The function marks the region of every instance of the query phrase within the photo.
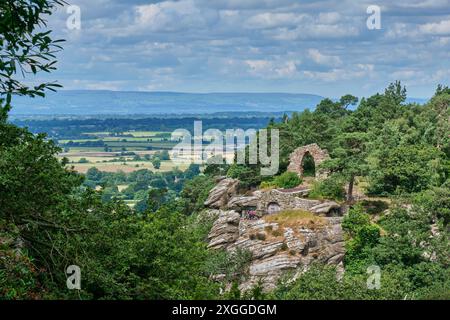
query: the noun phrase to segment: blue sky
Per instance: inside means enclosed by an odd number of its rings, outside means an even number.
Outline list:
[[[301,0],[182,0],[178,1],[110,0],[71,0],[70,3],[81,7],[81,30],[68,30],[66,26],[67,12],[61,8],[48,22],[57,36],[67,39],[64,52],[59,54],[59,70],[46,79],[56,79],[67,89],[96,89],[146,91],[221,92],[281,92],[310,93],[334,97],[349,93],[361,96],[381,91],[390,81],[401,80],[407,85],[409,95],[415,97],[427,97],[432,95],[438,83],[450,84],[450,0],[396,1],[378,0],[305,1]],[[366,11],[369,5],[378,5],[381,9],[381,30],[369,30],[366,25],[368,15]]]

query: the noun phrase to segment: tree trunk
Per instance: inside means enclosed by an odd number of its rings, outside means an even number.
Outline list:
[[[347,201],[353,201],[353,195],[354,179],[355,179],[354,175],[351,175],[348,187],[347,197]]]

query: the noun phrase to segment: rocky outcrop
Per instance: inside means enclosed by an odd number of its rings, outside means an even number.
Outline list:
[[[326,201],[307,199],[303,198],[306,190],[294,190],[292,191],[280,189],[272,189],[268,190],[259,190],[248,196],[233,196],[228,202],[226,206],[229,209],[240,211],[244,208],[249,207],[254,207],[260,216],[261,216],[267,213],[268,206],[271,204],[276,204],[281,211],[286,210],[301,210],[310,211],[317,214],[328,215],[331,211],[332,215],[339,215],[341,206],[337,203],[332,201]]]
[[[218,184],[210,191],[208,199],[205,201],[204,205],[207,207],[218,209],[225,207],[228,202],[230,198],[237,194],[237,189],[239,184],[239,180],[227,178],[220,180]]]
[[[234,242],[238,238],[239,234],[239,230],[240,216],[238,212],[232,211],[219,211],[218,219],[214,223],[212,228],[208,236],[209,242],[208,248],[216,249],[225,248]]]
[[[254,195],[250,196],[236,196],[231,198],[227,204],[227,208],[232,209],[239,210],[246,207],[257,207],[257,206],[259,202],[259,197]]]
[[[333,201],[326,201],[328,202],[321,203],[310,208],[309,210],[314,213],[316,214],[323,215],[333,214],[338,215],[341,213],[341,206],[337,203]]]
[[[299,276],[315,261],[338,266],[339,275],[342,276],[343,268],[344,246],[343,233],[341,225],[341,207],[337,202],[308,199],[304,198],[305,190],[300,188],[288,190],[277,189],[265,190],[259,190],[244,196],[236,194],[239,181],[231,179],[222,179],[210,193],[208,200],[204,203],[210,208],[204,213],[205,217],[217,217],[208,236],[209,243],[208,247],[212,249],[224,249],[230,252],[243,250],[250,253],[251,259],[245,272],[246,276],[240,284],[240,289],[245,291],[262,282],[264,290],[273,290],[281,277],[286,274],[291,274],[291,281]],[[269,208],[274,206],[282,210],[300,210],[297,219],[286,221],[274,219],[275,215],[267,214]],[[242,217],[240,213],[250,208],[255,209],[260,217],[256,220],[249,220]],[[217,275],[216,279],[222,279],[224,275]]]
[[[281,211],[286,210],[301,210],[310,211],[317,214],[324,215],[340,215],[341,211],[341,206],[337,203],[333,201],[323,201],[303,198],[310,191],[306,189],[294,189],[290,190],[278,189],[258,190],[249,195],[236,195],[236,188],[238,184],[238,180],[226,179],[220,182],[211,192],[205,205],[211,208],[220,208],[239,211],[239,212],[246,208],[255,208],[259,216],[266,214],[270,204],[276,204]]]
[[[303,272],[314,261],[320,261],[324,263],[338,265],[342,262],[344,255],[344,244],[340,217],[318,217],[315,222],[308,221],[291,226],[287,226],[274,222],[268,222],[263,218],[253,221],[241,219],[236,211],[221,211],[209,235],[209,248],[221,248],[231,251],[239,249],[248,251],[252,254],[248,271],[248,275],[240,285],[240,289],[244,291],[250,289],[256,284],[261,282],[266,290],[273,289],[282,275],[289,271],[294,275]]]

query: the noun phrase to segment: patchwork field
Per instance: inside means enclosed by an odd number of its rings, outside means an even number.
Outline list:
[[[120,133],[116,132],[91,132],[81,133],[86,139],[69,139],[59,140],[58,143],[64,151],[58,155],[61,158],[67,158],[69,162],[69,166],[81,173],[86,173],[90,167],[95,167],[104,172],[130,172],[142,169],[147,169],[157,172],[163,172],[172,170],[176,167],[184,171],[189,165],[175,164],[168,160],[162,160],[157,170],[152,163],[152,158],[155,154],[172,149],[176,145],[177,141],[170,141],[171,132],[147,131],[129,131]]]
[[[171,160],[171,150],[179,141],[171,141],[171,132],[147,131],[131,131],[120,133],[106,132],[94,132],[82,133],[82,136],[86,136],[86,139],[69,139],[59,140],[58,143],[64,151],[58,155],[61,158],[67,158],[69,162],[69,166],[81,173],[86,173],[90,168],[95,167],[101,171],[108,172],[115,172],[122,171],[127,173],[143,169],[147,169],[156,172],[166,172],[174,169],[185,170],[188,168],[193,158],[199,159],[201,151],[181,156],[178,161],[172,161],[167,158],[161,159],[158,169],[156,169],[152,161],[155,156],[160,157],[162,152],[168,153]],[[235,152],[228,152],[223,156],[227,159],[233,159]]]
[[[69,166],[74,168],[78,172],[82,173],[86,173],[90,167],[95,167],[101,171],[108,172],[115,172],[122,171],[127,173],[143,169],[147,169],[156,172],[165,172],[173,170],[176,168],[183,171],[187,169],[189,165],[179,165],[169,160],[170,161],[162,161],[159,169],[155,169],[151,162],[118,162],[106,163],[102,162],[88,163],[70,163]]]

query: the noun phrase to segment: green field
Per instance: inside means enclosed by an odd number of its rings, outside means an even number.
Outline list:
[[[74,169],[81,173],[86,173],[90,167],[95,167],[101,171],[108,172],[117,172],[122,171],[127,173],[143,169],[147,169],[156,172],[165,172],[173,170],[176,168],[183,171],[187,169],[188,165],[186,164],[176,164],[171,161],[162,161],[159,169],[155,169],[150,161],[145,162],[143,161],[128,161],[124,162],[107,162],[105,163],[101,162],[79,163],[71,163],[67,166],[75,168]]]
[[[171,171],[176,167],[182,170],[186,169],[188,165],[176,165],[169,161],[162,161],[160,169],[155,169],[150,160],[134,161],[134,156],[138,155],[143,158],[146,155],[151,155],[164,150],[170,151],[178,142],[176,141],[170,141],[170,132],[148,131],[131,131],[121,133],[99,132],[87,132],[82,134],[90,137],[85,139],[67,139],[59,140],[58,143],[64,151],[60,156],[69,159],[69,165],[74,167],[75,170],[84,173],[91,167],[97,167],[100,171],[113,172],[120,171],[129,172],[145,168],[157,172]],[[79,163],[82,158],[84,163]]]

